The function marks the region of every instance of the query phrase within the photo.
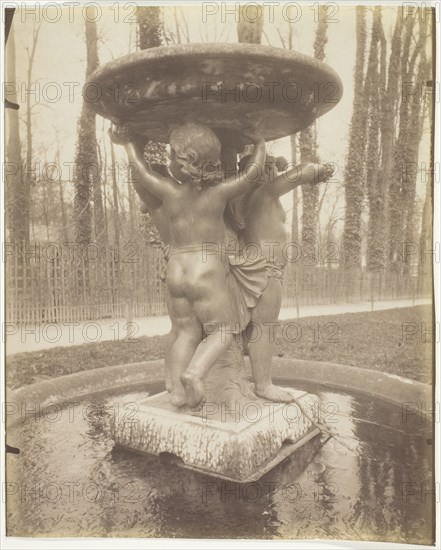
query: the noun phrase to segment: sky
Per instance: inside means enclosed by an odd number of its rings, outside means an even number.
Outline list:
[[[69,179],[69,164],[74,161],[77,123],[82,105],[81,89],[85,78],[86,58],[84,10],[82,6],[53,7],[43,5],[39,15],[19,9],[14,16],[13,28],[15,34],[18,95],[17,101],[22,107],[21,114],[23,118],[27,91],[25,83],[28,64],[28,54],[37,18],[42,22],[35,57],[33,76],[36,93],[32,96],[35,152],[44,149],[48,163],[56,158],[57,138],[61,148],[60,160],[63,167],[62,179]],[[331,2],[332,10],[328,13],[329,21],[325,60],[341,77],[344,90],[342,100],[335,108],[318,120],[319,157],[325,162],[333,162],[343,168],[348,145],[348,135],[353,103],[353,74],[355,55],[355,6],[339,6]],[[262,44],[280,48],[286,44],[290,17],[294,38],[294,50],[312,56],[314,36],[316,31],[317,4],[295,4],[290,13],[282,3],[274,2],[274,8],[263,10],[264,34]],[[100,5],[97,18],[100,66],[136,49],[136,22],[133,12],[133,5],[129,3],[114,3],[107,7]],[[180,6],[177,13],[180,20],[184,12],[191,42],[237,42],[236,21],[231,5],[206,2],[202,4]],[[321,215],[324,224],[337,196],[337,210],[343,216],[344,200],[342,188],[342,171],[340,170],[328,186]],[[281,139],[268,144],[268,151],[273,154],[282,155],[290,160],[290,139]],[[384,6],[383,11],[383,25],[389,43],[396,15],[395,8]],[[164,10],[165,25],[169,34],[175,32],[174,8],[166,6]],[[429,136],[426,132],[420,155],[428,164]],[[97,116],[97,134],[100,139],[109,124]],[[282,201],[288,213],[287,225],[290,225],[291,196],[287,195]],[[124,164],[124,152],[118,147],[117,160]],[[420,197],[424,197],[424,184],[419,182],[417,192]],[[36,159],[43,163],[45,157],[36,155]],[[21,131],[22,141],[25,135],[23,125]],[[72,192],[67,184],[66,193]],[[180,36],[185,43],[184,32]]]

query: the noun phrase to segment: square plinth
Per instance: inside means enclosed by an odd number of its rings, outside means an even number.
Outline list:
[[[320,433],[311,419],[318,422],[319,410],[319,398],[315,395],[289,388],[296,401],[288,404],[267,402],[260,398],[229,404],[206,403],[199,412],[178,409],[170,403],[170,393],[164,392],[154,395],[141,402],[135,419],[132,414],[113,424],[112,434],[115,444],[135,451],[158,456],[166,452],[180,458],[183,466],[210,475],[239,482],[255,481],[298,448]]]

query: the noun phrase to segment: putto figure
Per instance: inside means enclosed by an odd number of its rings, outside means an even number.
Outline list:
[[[288,241],[285,225],[286,214],[279,198],[299,185],[314,185],[327,181],[335,171],[331,164],[310,163],[297,166],[285,172],[278,174],[288,165],[284,158],[267,157],[262,183],[234,201],[231,207],[235,216],[240,238],[244,247],[252,245],[260,250],[264,260],[267,274],[267,283],[256,306],[251,311],[251,323],[245,334],[249,341],[248,348],[256,395],[271,401],[282,402],[289,402],[293,400],[292,393],[272,384],[271,369],[273,350],[273,330],[276,325],[281,308],[283,275],[286,263],[283,251]],[[252,160],[250,156],[243,158],[239,165],[239,173],[243,172]]]
[[[176,406],[188,405],[193,408],[199,407],[204,398],[203,379],[217,360],[232,344],[236,326],[234,310],[226,281],[227,266],[220,254],[205,254],[206,243],[222,245],[226,232],[224,213],[228,201],[248,191],[259,182],[265,159],[265,142],[262,136],[255,131],[248,132],[245,137],[254,143],[254,151],[247,168],[239,175],[224,180],[220,162],[221,144],[214,132],[206,126],[188,123],[175,129],[170,136],[170,150],[169,177],[165,177],[151,170],[144,161],[134,138],[130,134],[126,126],[116,127],[111,132],[112,140],[125,146],[129,159],[137,169],[132,171],[132,178],[147,189],[161,200],[164,214],[169,224],[171,249],[166,280],[170,296],[170,312],[177,335],[168,356],[172,385],[172,403]]]

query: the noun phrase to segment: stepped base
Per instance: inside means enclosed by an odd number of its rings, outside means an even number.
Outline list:
[[[306,411],[308,417],[318,420],[319,412],[319,400],[317,396],[301,391],[290,389],[300,406],[295,403],[286,404],[270,403],[258,398],[251,399],[245,403],[237,401],[236,406],[214,403],[206,403],[200,412],[175,408],[170,402],[170,394],[166,392],[159,393],[141,402],[135,418],[132,413],[112,426],[112,435],[116,444],[135,451],[155,455],[173,455],[182,461],[182,466],[209,475],[238,482],[255,481],[295,451],[320,433],[302,411]]]

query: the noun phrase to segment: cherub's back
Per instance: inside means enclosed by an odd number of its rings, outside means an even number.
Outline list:
[[[208,243],[222,243],[225,235],[225,223],[223,217],[225,206],[225,201],[220,193],[216,191],[216,187],[208,187],[198,191],[190,184],[183,184],[164,200],[164,206],[171,228],[172,245],[176,247]]]

